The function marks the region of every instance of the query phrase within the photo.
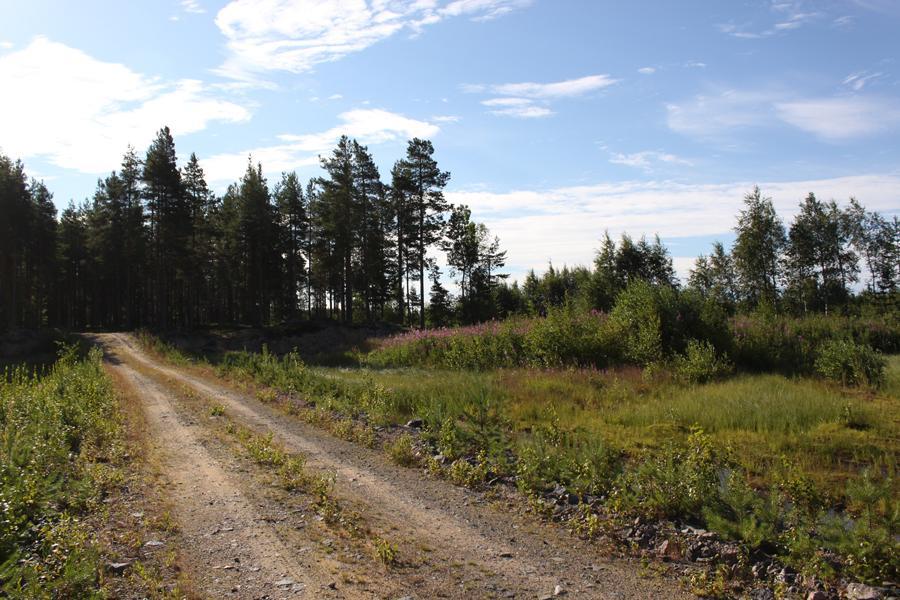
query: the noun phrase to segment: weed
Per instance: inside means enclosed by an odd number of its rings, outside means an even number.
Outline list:
[[[391,459],[396,463],[402,466],[410,467],[418,464],[418,459],[415,450],[413,437],[408,433],[403,433],[392,442],[386,445],[387,452]]]
[[[594,511],[590,505],[582,503],[578,506],[579,512],[571,521],[570,526],[572,530],[576,535],[589,539],[593,539],[600,535],[604,530],[604,520]]]
[[[484,452],[480,452],[475,459],[471,462],[465,459],[457,459],[452,463],[447,471],[448,478],[457,485],[473,488],[477,487],[486,480],[490,467],[490,465]]]
[[[208,414],[212,417],[219,417],[225,415],[225,407],[220,404],[213,404],[209,409]]]
[[[395,565],[398,560],[398,546],[389,542],[381,537],[375,536],[372,541],[373,553],[374,558],[382,564],[389,567]]]

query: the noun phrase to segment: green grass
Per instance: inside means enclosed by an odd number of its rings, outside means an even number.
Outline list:
[[[684,385],[660,366],[652,371],[627,366],[605,370],[511,369],[471,371],[412,368],[375,370],[308,367],[294,353],[281,358],[265,353],[229,353],[218,366],[220,374],[290,392],[315,404],[315,415],[329,411],[379,424],[401,424],[411,417],[423,418],[422,442],[449,459],[448,467],[424,457],[427,468],[459,484],[477,487],[496,474],[515,475],[522,491],[533,494],[560,482],[578,496],[606,497],[605,506],[616,514],[658,516],[687,520],[742,541],[750,548],[766,547],[800,569],[828,575],[830,568],[818,548],[830,548],[844,558],[844,568],[852,577],[874,582],[897,577],[898,501],[897,458],[900,451],[900,356],[888,356],[882,389],[844,387],[812,377],[744,373],[723,381]],[[409,462],[409,439],[386,449],[401,463]],[[867,527],[836,527],[832,510],[843,510],[850,523],[866,519]]]
[[[84,359],[79,358],[71,346],[45,375],[32,378],[24,368],[8,372],[5,381],[0,378],[0,497],[4,516],[0,524],[0,591],[14,597],[90,598],[103,596],[98,586],[99,553],[81,520],[82,516],[97,510],[104,488],[115,483],[117,472],[116,462],[123,451],[119,413],[112,384],[101,369],[101,353],[95,349]]]

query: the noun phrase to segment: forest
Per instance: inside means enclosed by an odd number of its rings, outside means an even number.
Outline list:
[[[569,303],[587,310],[609,310],[620,292],[637,279],[701,296],[732,314],[768,304],[789,315],[855,310],[863,304],[890,305],[900,284],[900,221],[868,210],[853,197],[845,206],[808,195],[787,228],[759,188],[748,193],[736,222],[733,248],[716,243],[708,256],[699,256],[685,286],[677,278],[667,248],[657,239],[603,236],[592,267],[553,267],[538,275],[531,271],[522,283],[506,281],[506,252],[484,224],[474,222],[468,206],[450,206],[442,193],[451,175],[438,167],[431,142],[413,138],[385,184],[368,148],[343,136],[330,156],[320,158],[324,175],[303,183],[295,173],[283,173],[271,187],[261,165],[249,159],[246,172],[219,197],[209,189],[195,153],[180,168],[170,129],[162,127],[143,157],[129,147],[118,170],[99,180],[92,198],[79,204],[72,203],[57,217],[52,193],[42,181],[28,179],[23,163],[0,155],[0,279],[3,283],[0,328],[132,329],[146,327],[164,330],[219,324],[269,325],[325,317],[345,323],[389,322],[422,328],[475,323],[521,314],[545,315],[548,308]],[[435,256],[441,251],[457,289],[451,295]]]

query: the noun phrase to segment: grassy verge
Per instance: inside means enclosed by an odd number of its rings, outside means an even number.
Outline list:
[[[266,353],[229,353],[217,366],[219,373],[239,381],[252,382],[306,402],[298,412],[338,414],[365,424],[396,425],[415,417],[423,421],[420,435],[393,439],[385,449],[400,464],[420,465],[457,483],[474,487],[498,479],[513,481],[543,511],[547,491],[562,486],[570,498],[583,506],[573,525],[583,530],[600,530],[595,515],[665,519],[707,528],[739,543],[747,555],[773,555],[801,571],[828,578],[846,577],[875,583],[897,580],[898,536],[897,430],[900,411],[900,356],[889,357],[883,389],[847,388],[815,379],[769,374],[744,374],[722,381],[687,385],[660,371],[651,376],[637,368],[561,370],[514,369],[485,371],[330,369],[308,367],[294,353],[281,357]]]
[[[100,350],[92,350],[86,359],[80,359],[74,348],[68,348],[52,368],[42,376],[31,376],[25,368],[10,370],[0,384],[0,500],[3,516],[0,522],[0,589],[10,596],[84,598],[101,597],[100,574],[101,555],[97,541],[84,523],[85,517],[100,510],[104,494],[120,482],[124,448],[121,436],[121,423],[114,389],[102,370]]]

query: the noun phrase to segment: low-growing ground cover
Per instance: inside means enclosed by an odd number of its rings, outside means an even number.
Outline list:
[[[536,496],[560,484],[592,509],[618,514],[668,518],[713,529],[744,544],[746,552],[766,551],[805,571],[828,575],[837,572],[876,583],[897,578],[898,485],[897,478],[900,356],[890,356],[881,387],[849,387],[817,377],[746,372],[705,383],[689,383],[663,363],[648,369],[625,366],[604,369],[531,369],[325,368],[307,366],[293,353],[280,357],[264,353],[229,352],[216,367],[220,374],[277,389],[314,405],[318,411],[330,411],[378,425],[400,425],[413,418],[423,421],[419,443],[430,449],[417,462],[465,486],[500,477],[514,478],[521,491]],[[405,437],[386,449],[402,463],[415,462]]]
[[[0,502],[3,511],[0,526],[0,590],[13,597],[100,598],[100,551],[92,531],[82,522],[85,516],[98,511],[105,491],[116,483],[121,475],[119,466],[124,448],[121,438],[121,421],[113,387],[101,368],[101,352],[95,349],[83,360],[71,346],[49,371],[42,375],[33,375],[26,367],[10,370],[0,380]]]

